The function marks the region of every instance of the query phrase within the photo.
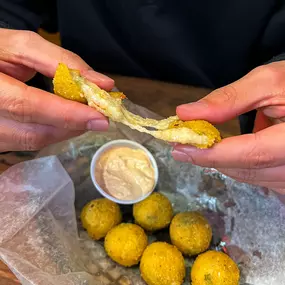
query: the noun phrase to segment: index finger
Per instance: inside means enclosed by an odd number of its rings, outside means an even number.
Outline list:
[[[213,123],[221,123],[227,121],[251,110],[272,105],[280,105],[285,103],[284,96],[284,89],[285,81],[283,75],[285,71],[285,63],[279,62],[256,68],[240,79],[228,85],[215,90],[208,95],[197,102],[178,106],[176,112],[180,119],[185,120],[201,119],[209,121]]]
[[[254,134],[250,134],[227,138],[218,143],[212,148],[203,150],[191,147],[180,145],[174,147],[172,154],[175,159],[180,161],[189,162],[199,166],[217,168],[265,168],[283,165],[285,162],[285,155],[281,156],[284,152],[285,124],[279,124],[266,129],[260,132]]]
[[[114,86],[114,81],[110,78],[93,70],[84,60],[74,53],[47,41],[37,34],[29,31],[21,31],[1,29],[0,32],[0,44],[1,48],[0,55],[1,60],[24,65],[37,71],[48,77],[53,77],[59,62],[63,62],[70,68],[79,70],[83,76],[97,84],[102,88],[108,90],[112,89]]]

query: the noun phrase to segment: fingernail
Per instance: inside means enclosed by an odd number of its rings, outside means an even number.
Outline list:
[[[178,151],[179,150],[173,150],[172,153],[173,158],[178,161],[183,162],[192,162],[191,156],[188,156],[186,153]]]
[[[178,106],[178,108],[190,108],[188,107],[195,108],[193,107],[198,108],[204,108],[208,107],[208,105],[206,101],[200,100],[202,101],[193,102],[185,104]]]
[[[114,84],[114,80],[107,76],[103,74],[97,72],[93,70],[88,70],[84,75],[88,80],[88,76],[90,79],[97,80],[104,82],[108,81],[109,82],[113,82]]]
[[[92,70],[88,70],[85,74],[82,75],[86,77],[87,81],[88,80],[95,83],[96,84],[101,88],[102,88],[107,91],[110,91],[114,86],[114,80],[105,75],[98,73]]]
[[[108,127],[109,125],[107,120],[92,120],[88,122],[87,127],[88,130],[97,131],[104,131],[108,130]]]
[[[202,117],[206,116],[207,117],[208,108],[209,108],[207,103],[203,101],[197,101],[199,102],[195,102],[181,105],[177,107],[176,112],[180,119],[185,120],[202,119],[206,119]]]
[[[182,152],[187,154],[190,153],[199,151],[199,149],[195,147],[182,145],[177,145],[174,150],[177,151]]]

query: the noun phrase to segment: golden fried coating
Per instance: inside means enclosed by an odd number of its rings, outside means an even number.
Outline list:
[[[54,89],[54,93],[66,99],[67,99],[83,103],[87,103],[87,101],[80,88],[74,81],[69,69],[68,68],[65,64],[59,63],[58,67],[55,74],[53,81]]]
[[[169,225],[173,216],[173,211],[172,206],[170,202],[167,197],[160,193],[153,193],[148,197],[144,200],[138,203],[133,206],[133,215],[137,224],[138,224],[146,230],[149,231],[154,231],[162,229]]]
[[[122,215],[119,206],[115,203],[107,199],[103,198],[101,199],[92,200],[92,201],[85,205],[81,213],[81,219],[83,227],[87,230],[88,234],[92,239],[97,240],[104,238],[109,230],[120,223],[122,219]]]
[[[211,227],[206,219],[200,214],[196,212],[184,212],[176,215],[173,219],[170,226],[170,237],[172,242],[182,253],[186,255],[193,256],[205,251],[208,249],[212,238],[212,231]]]
[[[53,80],[54,86],[54,93],[67,99],[68,99],[86,103],[114,121],[124,124],[135,130],[152,135],[154,137],[169,142],[194,145],[198,148],[208,148],[221,141],[220,133],[214,126],[209,123],[202,120],[196,120],[188,122],[180,121],[177,116],[172,116],[166,119],[160,120],[156,120],[147,118],[143,118],[128,111],[124,106],[122,100],[126,98],[124,94],[120,92],[111,92],[109,93],[101,89],[95,84],[82,77],[78,71],[70,69],[65,65],[60,63],[58,67]],[[150,126],[152,130],[149,129]]]
[[[164,242],[155,242],[148,246],[144,252],[142,258],[141,257],[140,269],[142,277],[148,285],[181,285],[185,277],[185,264],[184,259],[180,251],[174,246]]]
[[[205,135],[208,139],[208,143],[204,144],[200,144],[196,145],[197,147],[202,148],[208,148],[209,143],[213,144],[217,143],[221,141],[221,137],[219,132],[212,124],[208,122],[203,120],[199,120],[185,121],[178,120],[173,122],[169,125],[169,129],[176,128],[187,128],[193,130],[193,131],[201,136]]]
[[[144,251],[147,246],[148,240],[146,235],[143,229],[137,225],[128,223],[122,223],[109,231],[105,239],[104,247],[109,257],[119,264],[128,267],[138,264],[142,255]]]
[[[238,267],[234,261],[227,255],[221,252],[215,251],[208,251],[198,256],[193,265],[191,271],[191,275],[192,285],[239,285],[240,273]]]

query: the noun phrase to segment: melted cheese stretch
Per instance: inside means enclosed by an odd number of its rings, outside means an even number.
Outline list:
[[[170,142],[193,145],[199,148],[206,148],[210,147],[221,140],[220,133],[214,126],[207,122],[202,120],[198,120],[185,122],[179,120],[178,116],[172,116],[166,119],[160,120],[156,120],[147,118],[143,118],[128,111],[124,106],[122,100],[126,96],[121,96],[117,93],[113,94],[101,89],[95,84],[82,77],[78,71],[69,69],[65,64],[59,64],[53,81],[55,94],[66,98],[84,103],[87,102],[89,106],[94,108],[112,120],[126,125],[135,130],[152,135],[155,138]],[[153,130],[149,130],[148,127],[153,128]]]

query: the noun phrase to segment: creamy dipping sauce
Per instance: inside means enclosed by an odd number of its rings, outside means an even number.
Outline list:
[[[104,152],[98,160],[95,169],[95,177],[99,185],[105,192],[114,197],[121,200],[133,200],[137,199],[153,190],[155,182],[155,172],[150,160],[146,153],[142,150],[138,149],[134,149],[127,147],[115,147]]]

